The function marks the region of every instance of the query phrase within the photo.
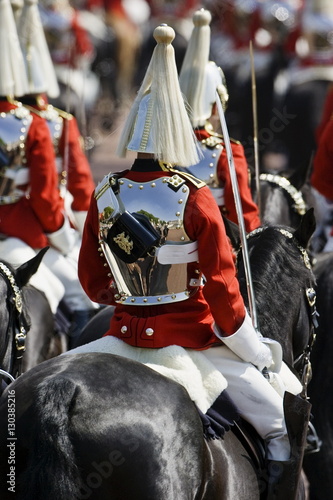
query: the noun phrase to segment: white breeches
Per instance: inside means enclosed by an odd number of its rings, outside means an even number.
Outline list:
[[[290,447],[284,418],[283,399],[263,376],[260,371],[251,364],[243,361],[226,346],[220,346],[201,351],[225,377],[228,383],[227,391],[230,396],[239,409],[241,416],[253,426],[265,441],[267,446],[267,459],[282,461],[290,459]]]
[[[84,291],[79,281],[77,268],[78,248],[74,248],[70,255],[65,256],[55,249],[51,247],[46,253],[43,259],[44,262],[52,272],[61,282],[65,288],[64,301],[71,311],[85,310],[98,309],[99,305],[91,301]]]
[[[61,300],[63,300],[71,311],[84,310],[91,310],[99,307],[99,305],[91,301],[85,293],[78,279],[77,270],[77,261],[79,248],[78,243],[70,256],[64,256],[57,250],[51,247],[45,254],[37,272],[30,278],[30,284],[45,293],[53,313],[55,313]],[[36,255],[39,251],[33,249],[22,241],[16,238],[8,238],[0,243],[0,257],[16,267],[22,264]]]
[[[36,273],[30,279],[29,283],[37,289],[43,292],[47,298],[52,311],[55,314],[59,304],[65,293],[65,288],[62,283],[49,268],[45,263],[45,255]],[[38,252],[19,239],[10,237],[0,242],[0,258],[6,261],[14,267],[18,267],[35,256]]]

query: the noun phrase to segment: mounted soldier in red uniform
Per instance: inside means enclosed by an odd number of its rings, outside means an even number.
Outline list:
[[[187,100],[190,108],[189,114],[194,131],[203,155],[202,159],[195,165],[189,166],[189,172],[206,182],[210,189],[222,213],[234,223],[238,223],[234,198],[228,165],[228,160],[223,136],[216,132],[217,127],[216,122],[218,118],[216,103],[216,92],[217,90],[225,109],[229,98],[223,71],[213,61],[209,61],[210,43],[210,27],[211,15],[208,10],[201,9],[195,12],[193,19],[194,27],[181,70],[179,79],[181,89]],[[242,205],[246,230],[251,231],[260,225],[260,221],[258,208],[252,198],[249,180],[250,175],[243,147],[239,141],[231,140],[231,147],[234,160]]]
[[[131,170],[107,175],[97,187],[88,212],[79,259],[79,277],[83,287],[92,300],[116,306],[107,334],[117,338],[117,346],[122,343],[146,351],[173,345],[200,352],[226,377],[229,393],[239,408],[243,417],[251,423],[266,442],[269,470],[279,470],[270,479],[266,498],[283,499],[288,491],[289,498],[293,498],[297,488],[299,464],[290,455],[290,446],[284,416],[283,399],[262,374],[263,367],[279,371],[281,364],[281,346],[258,335],[245,308],[238,284],[233,258],[219,209],[209,189],[204,182],[173,167],[196,164],[198,160],[197,145],[180,90],[172,44],[174,30],[166,25],[161,25],[153,32],[157,43],[143,82],[129,115],[117,151],[123,157],[128,149],[138,153]],[[288,380],[296,383],[295,394],[302,389],[291,373]]]

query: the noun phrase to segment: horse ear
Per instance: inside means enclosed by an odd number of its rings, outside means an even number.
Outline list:
[[[37,255],[28,261],[23,264],[17,269],[16,274],[16,279],[19,286],[22,287],[26,285],[29,281],[32,276],[36,273],[43,257],[46,252],[50,247],[45,247],[39,251]]]
[[[222,214],[222,216],[224,223],[226,231],[226,233],[230,240],[233,248],[236,250],[238,250],[240,246],[241,241],[240,238],[240,231],[238,225],[231,221]]]
[[[313,233],[314,233],[316,226],[316,221],[314,213],[314,208],[312,207],[303,216],[300,224],[294,233],[294,236],[302,247],[306,248]]]

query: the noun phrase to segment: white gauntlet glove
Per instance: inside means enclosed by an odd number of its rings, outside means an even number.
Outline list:
[[[61,252],[63,255],[67,255],[73,248],[75,243],[75,230],[70,227],[69,220],[65,217],[64,223],[62,227],[58,230],[54,232],[47,235],[49,241],[51,245]]]
[[[246,315],[243,323],[239,329],[232,335],[225,337],[218,335],[225,345],[229,347],[235,354],[245,361],[253,364],[261,371],[265,368],[278,371],[280,369],[282,361],[282,347],[278,342],[262,337],[255,330],[249,315],[246,311]]]

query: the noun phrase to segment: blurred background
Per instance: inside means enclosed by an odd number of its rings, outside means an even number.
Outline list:
[[[321,123],[325,100],[333,81],[333,2],[329,0],[210,0],[199,2],[195,0],[175,1],[151,0],[40,0],[39,7],[49,47],[61,89],[61,97],[50,103],[75,114],[85,143],[85,148],[96,182],[108,171],[124,168],[131,164],[131,157],[121,161],[113,156],[122,123],[140,85],[155,45],[152,33],[157,24],[167,23],[177,31],[174,43],[178,68],[180,68],[193,25],[192,16],[196,9],[203,7],[212,12],[211,58],[221,67],[225,75],[229,94],[229,100],[226,115],[230,135],[242,142],[250,168],[254,165],[253,128],[254,118],[253,103],[256,103],[257,136],[261,170],[310,170],[316,146],[318,129]],[[253,50],[253,58],[250,57],[250,42]]]

